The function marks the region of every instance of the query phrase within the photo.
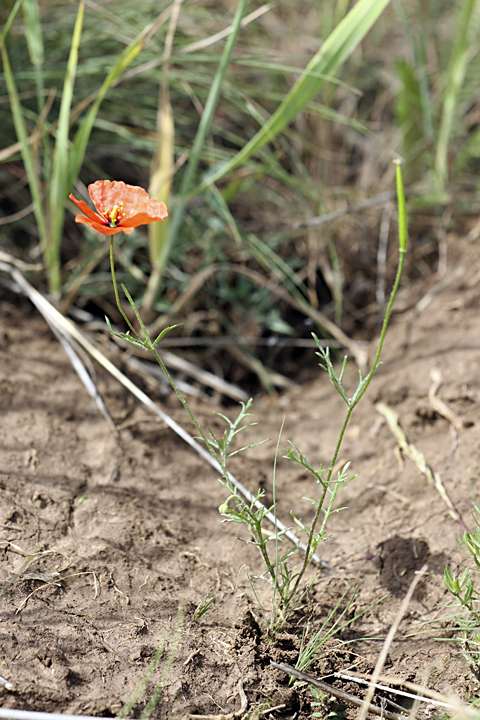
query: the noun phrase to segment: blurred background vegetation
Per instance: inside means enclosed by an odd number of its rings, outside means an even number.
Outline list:
[[[305,352],[311,361],[311,330],[318,332],[324,317],[352,338],[373,338],[395,273],[397,252],[393,157],[402,157],[410,212],[410,243],[405,281],[448,271],[446,236],[451,230],[461,232],[480,209],[477,197],[480,141],[480,105],[479,6],[474,0],[392,0],[358,47],[301,112],[253,156],[201,192],[192,192],[182,208],[183,223],[170,248],[163,237],[149,236],[147,227],[116,237],[117,273],[157,329],[173,322],[184,323],[168,340],[185,356],[221,376],[255,390],[259,383],[271,390],[299,377]],[[123,51],[153,22],[140,50],[108,90],[96,114],[81,169],[73,187],[63,188],[85,198],[87,184],[98,179],[115,179],[145,187],[168,203],[171,223],[184,192],[186,167],[239,3],[235,0],[152,1],[86,0],[67,132],[73,137],[103,82]],[[243,28],[238,33],[193,179],[194,189],[242,149],[278,108],[315,54],[353,5],[345,0],[246,2]],[[55,142],[79,3],[71,0],[3,0],[0,15],[8,56],[36,160],[42,155],[41,191],[47,193],[49,144]],[[0,246],[5,252],[32,264],[41,261],[38,227],[32,209],[32,196],[12,114],[11,94],[4,77],[0,78]],[[114,306],[106,239],[74,223],[74,207],[67,206],[61,245],[61,292],[56,299],[65,312],[72,305],[121,322]],[[40,271],[28,276],[40,290],[48,291],[48,277]],[[167,253],[153,288],[150,278],[159,251]],[[155,187],[160,169],[167,169]]]

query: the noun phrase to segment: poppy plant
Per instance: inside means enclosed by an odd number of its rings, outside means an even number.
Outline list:
[[[148,194],[143,188],[126,184],[122,181],[115,181],[101,180],[89,185],[88,191],[95,207],[96,213],[84,202],[77,200],[71,193],[69,197],[82,211],[84,215],[76,215],[75,221],[92,227],[102,234],[111,235],[121,232],[128,234],[132,233],[135,227],[163,220],[168,214],[165,203],[150,198]]]

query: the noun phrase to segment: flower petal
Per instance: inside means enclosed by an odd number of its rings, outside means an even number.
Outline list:
[[[98,212],[104,213],[106,209],[110,211],[115,207],[120,208],[124,218],[129,218],[135,215],[146,211],[149,200],[149,195],[142,187],[128,185],[121,181],[98,181],[88,186],[88,190],[94,204]]]
[[[113,235],[122,232],[129,234],[133,232],[133,228],[123,227],[119,226],[115,227],[111,227],[100,222],[96,216],[95,219],[90,218],[83,215],[77,215],[74,220],[78,223],[84,224],[93,228],[99,232],[106,235]]]
[[[165,203],[161,201],[153,199],[149,199],[147,207],[147,213],[153,217],[162,220],[168,216],[168,211],[167,207]]]
[[[80,209],[86,215],[93,221],[100,222],[101,218],[98,214],[91,210],[91,209],[84,201],[80,201],[75,198],[71,193],[68,198],[73,201]],[[76,222],[80,222],[80,221],[76,219]],[[83,216],[77,216],[78,218]]]
[[[130,217],[123,218],[120,224],[124,227],[136,227],[165,219],[168,215],[167,207],[163,202],[155,200],[149,200],[146,210]]]
[[[150,198],[148,194],[143,188],[126,184],[122,181],[101,180],[89,185],[88,190],[97,212],[93,211],[85,202],[76,200],[72,194],[68,197],[85,213],[86,217],[79,215],[75,218],[76,222],[88,225],[105,235],[112,235],[123,231],[127,234],[133,233],[133,228],[143,225],[163,220],[168,214],[167,207],[163,202]]]

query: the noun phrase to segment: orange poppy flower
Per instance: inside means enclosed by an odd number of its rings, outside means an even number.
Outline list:
[[[81,209],[84,215],[76,215],[75,221],[92,227],[101,233],[107,235],[113,235],[120,232],[131,234],[136,227],[162,220],[169,215],[165,203],[150,198],[148,194],[143,188],[126,184],[122,181],[114,181],[102,180],[89,185],[88,191],[97,212],[94,212],[85,202],[77,200],[71,193],[68,197]]]

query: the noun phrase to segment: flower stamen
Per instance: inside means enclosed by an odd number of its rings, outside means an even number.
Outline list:
[[[108,226],[112,227],[116,227],[120,224],[122,219],[126,214],[122,211],[123,201],[118,204],[120,205],[116,205],[111,209],[105,207],[102,214],[105,219]]]

